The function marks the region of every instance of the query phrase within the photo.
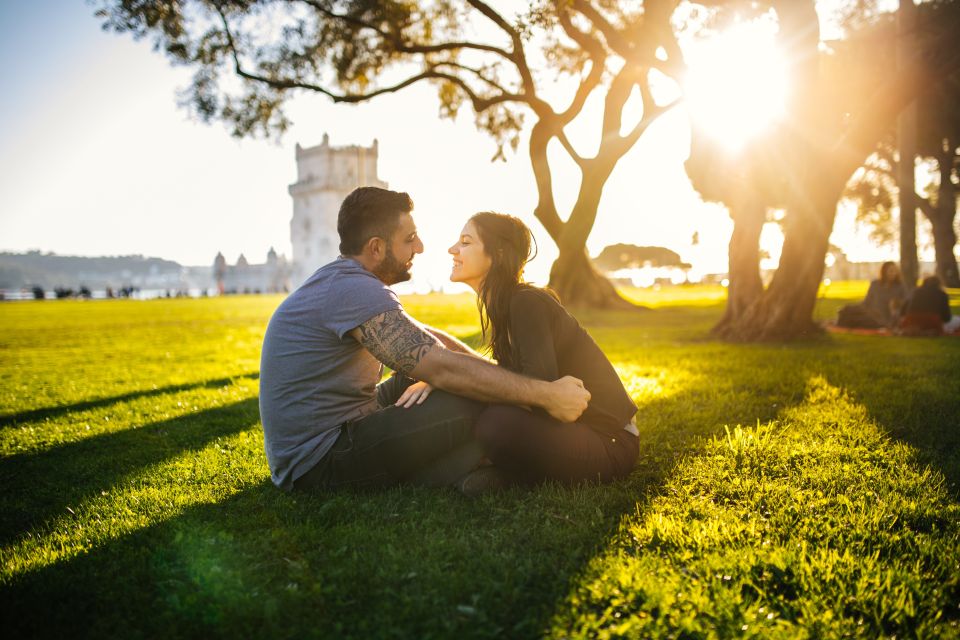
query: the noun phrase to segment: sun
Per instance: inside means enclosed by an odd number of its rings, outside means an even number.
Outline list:
[[[688,71],[682,84],[688,111],[696,124],[732,151],[736,151],[748,141],[783,117],[787,90],[787,67],[775,41],[776,25],[767,19],[739,23],[711,37],[692,42],[685,49]]]

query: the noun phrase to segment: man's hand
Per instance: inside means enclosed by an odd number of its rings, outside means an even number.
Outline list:
[[[422,404],[434,389],[428,383],[420,381],[412,384],[407,387],[395,403],[395,406],[409,408],[415,404]]]
[[[587,407],[591,394],[584,386],[582,381],[572,376],[566,376],[550,383],[550,395],[543,407],[551,416],[562,422],[574,422],[580,417]]]

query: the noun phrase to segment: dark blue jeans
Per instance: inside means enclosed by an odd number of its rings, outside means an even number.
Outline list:
[[[631,472],[639,453],[639,438],[624,429],[606,430],[579,422],[563,424],[550,417],[514,406],[490,405],[478,418],[475,430],[477,439],[493,464],[511,474],[517,483],[532,484],[547,480],[553,480],[573,484],[587,481],[606,482],[625,477]]]
[[[315,467],[294,482],[295,489],[338,488],[376,488],[392,486],[403,483],[421,486],[449,486],[477,466],[483,454],[473,435],[474,422],[484,408],[484,404],[435,389],[423,404],[405,408],[392,406],[413,380],[395,375],[378,385],[377,395],[380,406],[384,408],[362,419],[344,424],[334,446]]]

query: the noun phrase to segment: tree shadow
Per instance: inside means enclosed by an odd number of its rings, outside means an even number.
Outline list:
[[[830,383],[848,391],[856,401],[865,407],[870,417],[890,436],[913,447],[919,455],[920,462],[938,469],[948,481],[954,494],[960,493],[960,430],[957,425],[960,412],[960,342],[952,338],[868,338],[856,339],[857,346],[871,348],[871,356],[860,360],[848,358],[841,362],[834,362],[824,374]]]
[[[187,451],[199,451],[216,439],[248,429],[259,421],[258,398],[249,399],[135,428],[99,435],[38,452],[11,456],[4,459],[0,472],[0,514],[0,544],[5,546],[56,516],[66,513],[66,509],[112,488],[127,475]]]
[[[0,428],[21,423],[38,421],[43,419],[56,418],[74,412],[100,408],[126,401],[204,388],[219,388],[230,384],[237,380],[249,379],[254,380],[259,379],[259,372],[252,372],[244,374],[197,382],[173,385],[147,390],[135,391],[110,397],[87,400],[69,404],[37,409],[0,416]]]

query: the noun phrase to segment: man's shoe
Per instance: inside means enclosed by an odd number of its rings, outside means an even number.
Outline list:
[[[507,473],[498,467],[490,465],[480,467],[466,474],[456,485],[458,490],[467,497],[476,497],[483,494],[496,492],[504,490],[515,484]]]

